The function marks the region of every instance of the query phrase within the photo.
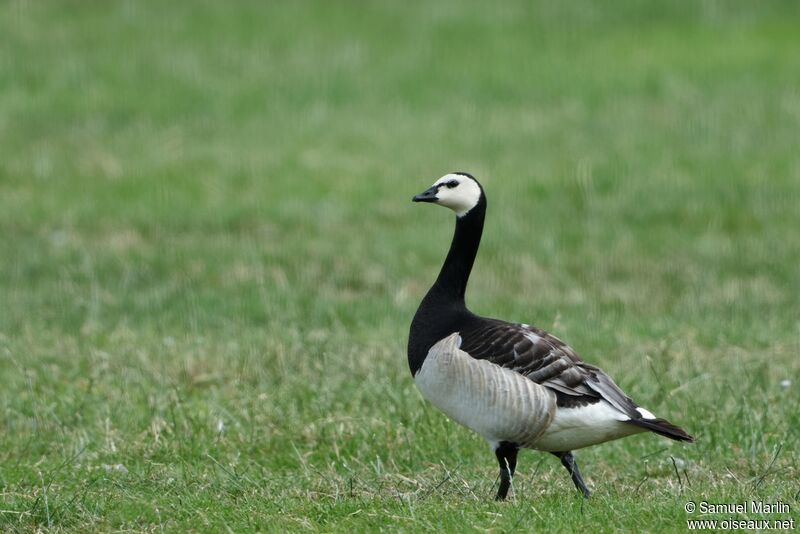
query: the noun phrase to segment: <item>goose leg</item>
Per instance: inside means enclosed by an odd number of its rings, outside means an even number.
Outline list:
[[[500,485],[496,496],[496,500],[505,500],[511,484],[511,480],[515,472],[517,460],[518,446],[508,442],[501,442],[495,450],[496,457],[497,457],[500,469]]]
[[[564,452],[553,452],[554,455],[560,458],[562,465],[566,468],[570,475],[573,482],[578,490],[583,494],[584,498],[588,498],[591,494],[590,490],[586,486],[582,478],[574,457],[571,451]]]

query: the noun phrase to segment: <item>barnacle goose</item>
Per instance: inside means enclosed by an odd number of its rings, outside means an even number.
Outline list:
[[[506,498],[515,471],[518,449],[526,448],[550,452],[559,458],[578,490],[586,497],[590,496],[571,451],[645,431],[651,431],[674,440],[692,442],[693,438],[683,430],[634,403],[602,370],[583,361],[573,349],[551,334],[532,326],[478,316],[467,310],[464,299],[467,283],[480,243],[487,204],[483,188],[473,176],[459,172],[445,175],[424,192],[413,197],[413,202],[430,202],[453,209],[457,217],[452,243],[438,277],[422,301],[411,323],[408,345],[408,360],[411,372],[423,396],[451,418],[483,436],[494,451],[500,467],[500,483],[496,499]]]

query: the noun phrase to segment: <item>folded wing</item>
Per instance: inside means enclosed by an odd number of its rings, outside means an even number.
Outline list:
[[[528,325],[511,323],[493,319],[483,319],[470,328],[460,331],[462,342],[460,348],[474,358],[488,361],[521,374],[531,380],[555,392],[558,406],[564,408],[576,407],[605,401],[620,413],[620,419],[677,440],[692,441],[692,437],[679,428],[641,408],[626,395],[607,374],[598,368],[584,362],[573,349],[556,337],[542,330]]]

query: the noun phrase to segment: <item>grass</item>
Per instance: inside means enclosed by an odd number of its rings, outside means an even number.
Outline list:
[[[800,97],[799,12],[794,2],[648,2],[367,3],[349,7],[332,3],[44,2],[13,0],[0,4],[0,508],[0,529],[27,531],[440,531],[623,530],[670,531],[686,527],[685,502],[784,501],[792,513],[747,518],[797,517],[800,342]],[[410,204],[410,197],[450,170],[469,170],[482,179],[490,200],[487,228],[467,300],[479,313],[537,324],[568,341],[585,359],[606,369],[639,403],[689,429],[699,440],[690,447],[643,435],[581,451],[576,456],[595,495],[583,503],[556,460],[540,453],[524,452],[510,503],[492,502],[497,468],[487,445],[422,402],[407,371],[405,344],[410,316],[439,268],[453,225],[445,210]]]

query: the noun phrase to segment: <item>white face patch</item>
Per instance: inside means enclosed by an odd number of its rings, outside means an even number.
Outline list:
[[[481,194],[480,186],[472,179],[466,176],[458,174],[447,174],[436,181],[433,186],[439,186],[436,196],[436,203],[452,209],[459,217],[463,216],[478,204]]]

